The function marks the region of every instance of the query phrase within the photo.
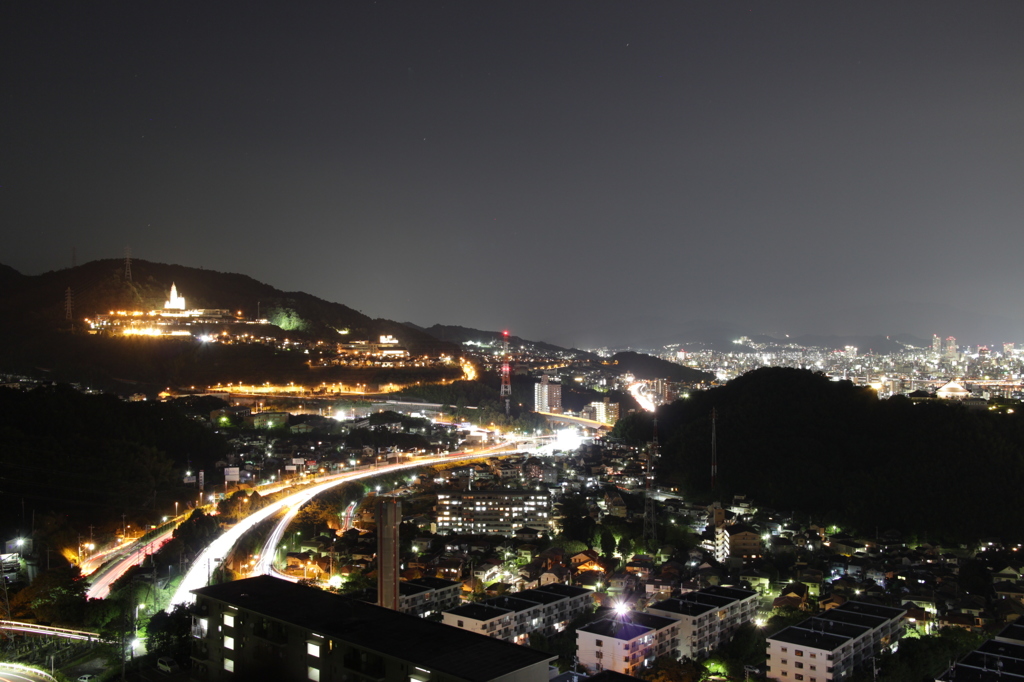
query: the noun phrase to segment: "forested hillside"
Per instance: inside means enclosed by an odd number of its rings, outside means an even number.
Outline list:
[[[749,495],[760,505],[801,512],[819,522],[851,524],[864,534],[894,527],[923,539],[968,542],[988,535],[1024,540],[1024,513],[1016,497],[1024,487],[1024,413],[970,412],[961,405],[935,401],[915,403],[901,396],[879,401],[873,391],[806,371],[783,368],[755,370],[722,386],[659,409],[658,432],[663,446],[659,478],[699,500],[728,500],[736,493]],[[651,438],[651,419],[647,415],[631,415],[622,421],[616,432],[635,441]],[[717,414],[717,488],[711,489],[712,409]]]

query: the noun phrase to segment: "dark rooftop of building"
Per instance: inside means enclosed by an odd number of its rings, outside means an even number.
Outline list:
[[[584,594],[593,592],[585,588],[567,585],[559,583],[553,583],[536,588],[531,591],[542,592],[548,592],[566,598],[577,597]]]
[[[698,616],[718,608],[717,605],[705,604],[694,601],[684,601],[678,598],[671,598],[651,604],[649,608],[676,613],[688,616]]]
[[[522,591],[512,596],[502,596],[489,599],[484,602],[486,605],[518,612],[533,608],[544,602],[527,597]]]
[[[678,621],[658,615],[635,611],[630,611],[625,614],[616,617],[624,620],[628,620],[633,623],[654,629],[660,629],[677,623]]]
[[[1024,624],[1015,622],[1006,626],[997,636],[998,639],[1007,640],[1024,644]]]
[[[401,581],[399,584],[399,594],[406,596],[410,596],[423,593],[430,591],[428,587],[411,583],[407,581]]]
[[[1024,646],[990,639],[977,650],[968,654],[951,669],[942,674],[938,679],[953,682],[1016,682],[1024,679]]]
[[[411,584],[423,586],[435,590],[445,589],[460,584],[459,582],[433,577],[422,577],[411,580],[405,581]]]
[[[770,637],[768,641],[776,641],[828,651],[834,651],[858,635],[862,633],[863,629],[857,628],[855,633],[851,634],[834,629],[827,632],[807,629],[800,626],[790,626]]]
[[[407,661],[473,682],[481,682],[512,673],[523,668],[553,660],[551,655],[452,627],[268,576],[260,576],[202,588],[192,591],[200,597],[218,601],[371,651]]]
[[[722,586],[713,586],[700,591],[704,594],[726,597],[735,600],[742,600],[757,595],[755,591],[742,588]]]
[[[480,603],[472,603],[468,604],[462,604],[446,611],[447,613],[466,618],[483,621],[507,615],[512,612],[511,610]]]
[[[577,630],[621,640],[629,641],[641,636],[651,631],[652,628],[616,619],[604,619],[585,625]]]
[[[520,599],[545,605],[561,601],[566,598],[562,595],[557,594],[549,591],[543,591],[536,589],[527,589],[515,593],[515,597]]]

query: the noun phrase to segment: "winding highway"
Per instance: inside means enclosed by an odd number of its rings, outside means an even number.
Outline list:
[[[288,577],[275,572],[272,565],[274,553],[289,523],[301,506],[317,495],[333,487],[350,481],[359,480],[395,471],[466,459],[473,459],[510,449],[510,444],[502,444],[469,453],[461,453],[411,462],[387,465],[372,469],[344,473],[277,501],[250,515],[226,531],[203,550],[186,573],[168,607],[168,612],[178,603],[194,603],[193,590],[206,586],[214,569],[218,567],[230,553],[235,544],[248,532],[261,522],[284,510],[286,514],[279,520],[265,545],[254,573],[271,574]]]

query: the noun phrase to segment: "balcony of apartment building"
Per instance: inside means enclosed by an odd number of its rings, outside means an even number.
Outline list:
[[[193,640],[190,653],[190,658],[197,663],[208,661],[211,659],[211,647],[209,641],[203,640]]]
[[[254,624],[252,632],[253,637],[276,646],[283,646],[287,644],[288,638],[288,634],[286,629],[282,624],[272,621],[262,621]]]
[[[343,667],[350,671],[357,673],[363,677],[372,680],[382,680],[385,678],[386,668],[382,657],[373,653],[359,650],[351,650],[345,654],[342,660]]]

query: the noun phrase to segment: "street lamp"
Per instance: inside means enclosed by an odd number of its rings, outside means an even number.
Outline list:
[[[139,603],[135,609],[134,628],[134,632],[135,638],[137,641],[138,629],[138,614],[140,609],[143,609],[147,606],[143,603]]]

